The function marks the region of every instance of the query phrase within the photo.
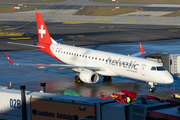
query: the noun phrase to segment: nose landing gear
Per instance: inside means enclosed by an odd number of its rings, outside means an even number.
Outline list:
[[[150,85],[150,89],[149,90],[150,92],[154,92],[155,90],[155,86],[153,86],[158,84],[156,84],[151,82],[147,83]]]

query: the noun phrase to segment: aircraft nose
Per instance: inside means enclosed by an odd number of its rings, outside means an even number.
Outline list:
[[[170,84],[174,82],[174,79],[170,73],[169,74],[165,74],[167,75],[163,77],[165,77],[164,81],[165,80],[164,82],[168,84]]]

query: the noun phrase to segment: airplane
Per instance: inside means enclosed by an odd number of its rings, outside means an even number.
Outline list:
[[[51,37],[48,31],[40,13],[36,13],[36,17],[38,36],[39,41],[36,45],[32,45],[19,43],[7,42],[11,44],[25,45],[29,46],[36,47],[47,54],[56,59],[66,64],[26,64],[20,63],[22,64],[12,62],[7,53],[5,53],[8,59],[11,64],[16,65],[35,66],[40,68],[49,67],[55,67],[60,69],[65,68],[73,70],[77,75],[75,77],[75,82],[93,83],[97,83],[99,79],[99,75],[101,75],[105,78],[102,80],[107,80],[112,78],[109,76],[121,76],[147,82],[150,86],[150,92],[154,92],[155,90],[155,85],[160,84],[169,84],[174,82],[174,80],[170,73],[159,63],[154,61],[138,57],[140,55],[145,53],[145,52],[142,47],[141,43],[139,43],[140,47],[140,52],[132,55],[125,55],[95,50],[79,47],[62,44],[57,42],[52,38]]]

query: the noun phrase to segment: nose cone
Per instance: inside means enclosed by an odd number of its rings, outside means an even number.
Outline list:
[[[164,83],[169,84],[170,84],[174,82],[174,80],[171,74],[169,72],[165,74],[167,75],[163,76],[166,77],[164,79]]]

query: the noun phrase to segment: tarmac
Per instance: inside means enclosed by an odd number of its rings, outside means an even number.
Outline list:
[[[58,63],[60,62],[43,53],[34,48],[14,45],[7,44],[7,41],[31,44],[38,41],[37,34],[37,30],[35,20],[35,12],[40,12],[44,19],[50,34],[55,40],[59,39],[63,39],[62,44],[74,45],[92,48],[96,47],[99,51],[100,50],[124,54],[132,54],[139,51],[139,47],[138,42],[142,42],[144,48],[146,52],[168,52],[178,54],[180,41],[179,40],[179,33],[180,28],[179,17],[159,17],[162,15],[167,14],[173,11],[167,11],[159,12],[150,11],[153,9],[153,5],[143,5],[140,6],[148,6],[148,11],[140,11],[123,15],[109,16],[92,16],[72,15],[81,8],[83,3],[88,3],[90,5],[95,3],[87,0],[80,4],[80,1],[76,0],[73,3],[71,0],[67,0],[66,2],[60,3],[66,6],[61,6],[62,9],[56,7],[49,9],[41,9],[23,12],[7,13],[0,13],[0,47],[1,81],[1,85],[8,86],[10,81],[12,82],[12,87],[19,90],[19,86],[26,85],[28,91],[40,91],[40,82],[44,82],[47,84],[46,88],[46,92],[62,94],[66,89],[71,89],[77,92],[82,96],[86,96],[86,92],[93,92],[97,93],[102,92],[110,93],[120,91],[121,89],[132,90],[139,94],[148,94],[159,97],[162,99],[170,99],[180,101],[177,99],[171,98],[170,95],[176,92],[180,92],[179,85],[179,79],[174,75],[175,82],[173,84],[157,86],[155,93],[149,93],[149,87],[146,83],[121,77],[112,77],[113,80],[109,82],[103,82],[101,75],[99,82],[95,84],[78,84],[74,83],[74,79],[75,73],[70,70],[65,69],[63,70],[59,70],[52,68],[39,69],[34,67],[20,66],[14,66],[9,63],[3,52],[6,51],[13,62],[18,63]],[[168,5],[160,6],[154,5],[154,6],[162,8],[168,7],[166,8],[172,7],[171,5],[167,6]],[[173,8],[179,9],[180,6],[173,5]],[[71,10],[69,6],[74,4],[78,6],[73,6]],[[67,2],[72,2],[71,5]]]

